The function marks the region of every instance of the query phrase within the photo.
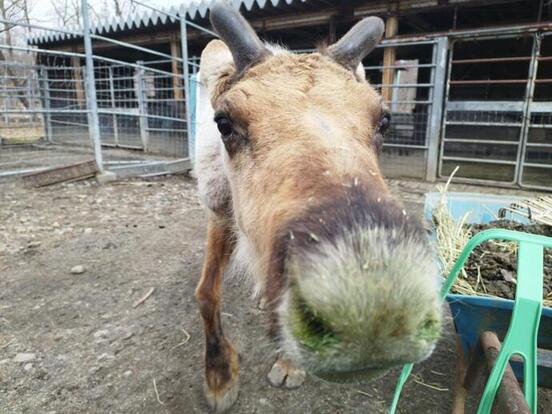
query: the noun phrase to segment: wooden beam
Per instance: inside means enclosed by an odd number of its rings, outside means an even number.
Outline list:
[[[396,47],[387,47],[384,49],[383,66],[384,66],[382,78],[382,85],[390,85],[394,83],[395,73],[395,69],[390,67],[395,65],[396,57]],[[398,18],[396,15],[392,15],[387,18],[385,32],[385,38],[388,39],[397,35],[398,31]],[[382,86],[382,96],[385,101],[388,102],[392,101],[393,88],[384,86]]]
[[[171,67],[173,75],[173,95],[175,100],[178,104],[182,103],[184,96],[183,97],[182,79],[180,75],[178,58],[179,60],[181,56],[181,47],[179,39],[175,36],[172,36],[170,43],[170,47],[171,55],[173,59],[171,62]]]
[[[94,176],[99,171],[95,160],[90,160],[60,167],[52,168],[46,170],[28,174],[23,177],[23,182],[28,185],[35,187],[41,187],[58,183],[63,182],[79,180]]]
[[[71,65],[73,68],[73,75],[77,105],[80,108],[84,107],[86,103],[84,88],[84,84],[82,74],[82,69],[80,61],[80,57],[72,56],[71,59]]]

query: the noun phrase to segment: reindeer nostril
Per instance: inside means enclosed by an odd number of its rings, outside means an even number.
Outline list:
[[[340,342],[337,334],[319,314],[307,304],[305,300],[298,295],[294,295],[292,317],[292,330],[294,335],[304,347],[314,352],[322,352],[332,346]]]

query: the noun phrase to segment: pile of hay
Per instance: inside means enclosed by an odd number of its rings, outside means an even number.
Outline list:
[[[517,253],[517,244],[513,242],[499,241],[488,241],[477,247],[473,252],[451,288],[452,292],[467,295],[480,295],[514,299],[516,287]],[[435,232],[438,253],[442,262],[443,276],[446,278],[467,242],[476,233],[491,228],[502,228],[544,235],[552,237],[552,226],[537,224],[522,224],[509,220],[498,220],[482,225],[475,225],[471,226],[467,224],[468,213],[456,221],[451,215],[448,209],[446,199],[448,187],[455,170],[445,185],[437,188],[441,195],[439,203],[432,211],[432,219]],[[552,249],[544,249],[544,306],[552,307]]]

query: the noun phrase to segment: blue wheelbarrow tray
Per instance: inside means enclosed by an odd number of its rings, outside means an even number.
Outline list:
[[[446,297],[453,317],[455,329],[460,341],[464,355],[467,361],[476,348],[480,333],[487,331],[495,332],[498,338],[502,341],[506,335],[510,320],[514,302],[513,300],[491,297],[450,294]],[[543,307],[539,329],[538,341],[538,358],[539,364],[537,373],[538,385],[552,389],[552,308]],[[521,362],[511,362],[512,367],[517,378],[523,381],[523,370]]]
[[[449,305],[465,359],[469,364],[469,359],[476,348],[481,333],[485,331],[495,332],[500,340],[504,340],[510,321],[514,301],[495,297],[449,294],[446,298]],[[512,202],[520,199],[519,197],[507,196],[500,196],[472,193],[448,193],[447,198],[449,210],[455,219],[460,219],[465,213],[470,212],[467,222],[472,223],[487,223],[495,219],[500,208],[508,206]],[[538,358],[539,362],[538,373],[538,385],[552,389],[552,308],[543,307],[539,329],[538,342]],[[425,204],[425,218],[431,221],[431,213],[440,198],[440,193],[427,193]],[[522,381],[523,377],[522,363],[514,361],[511,364],[517,378]],[[528,222],[521,217],[511,216],[506,218],[522,222]]]

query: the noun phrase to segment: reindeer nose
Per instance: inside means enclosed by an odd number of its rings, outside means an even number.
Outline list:
[[[292,334],[303,350],[303,359],[311,373],[323,379],[335,382],[366,382],[382,376],[389,368],[424,359],[431,353],[440,333],[440,317],[438,312],[428,312],[412,330],[400,329],[409,326],[409,314],[399,310],[381,309],[368,320],[358,312],[358,319],[340,320],[330,317],[328,313],[340,314],[340,309],[322,310],[310,303],[295,291],[292,295],[290,313]],[[393,325],[395,329],[386,329]]]

